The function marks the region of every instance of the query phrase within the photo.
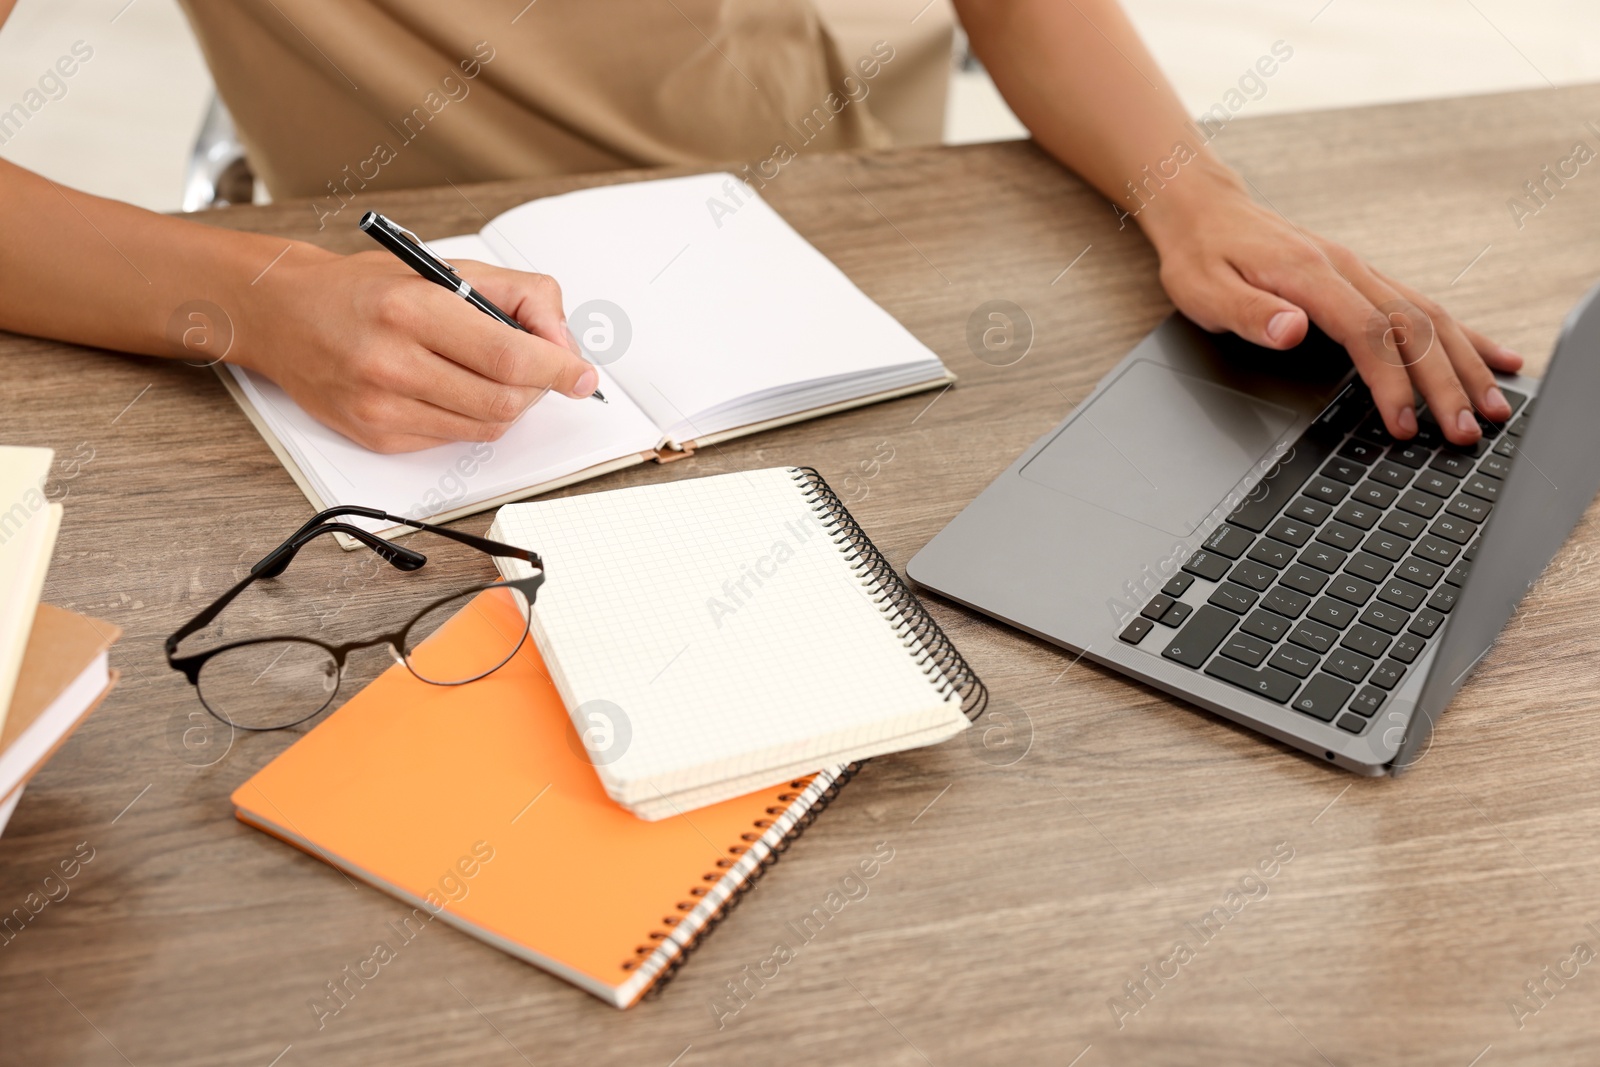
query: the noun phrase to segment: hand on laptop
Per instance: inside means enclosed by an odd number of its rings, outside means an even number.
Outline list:
[[[1161,256],[1161,281],[1179,309],[1209,330],[1230,330],[1271,349],[1290,349],[1306,335],[1308,318],[1347,348],[1395,438],[1410,438],[1418,430],[1412,388],[1421,393],[1449,441],[1466,445],[1481,436],[1472,411],[1498,422],[1511,414],[1489,370],[1512,371],[1522,364],[1518,355],[1454,321],[1438,304],[1372,268],[1349,250],[1300,229],[1252,198],[1246,184],[1220,160],[1209,144],[1249,102],[1265,94],[1268,79],[1295,54],[1289,41],[1277,41],[1239,78],[1238,89],[1193,122],[1116,0],[1007,0],[955,0],[969,39],[1007,101],[1041,146],[1104,193],[1125,220],[1136,220]]]
[[[1420,393],[1449,441],[1468,445],[1481,435],[1474,413],[1498,422],[1512,413],[1490,370],[1515,371],[1523,364],[1520,355],[1456,321],[1437,303],[1370,266],[1347,248],[1299,228],[1253,200],[1239,180],[1224,169],[1188,176],[1189,189],[1174,189],[1166,211],[1153,211],[1143,227],[1161,255],[1161,281],[1177,307],[1201,326],[1214,331],[1228,330],[1268,348],[1285,349],[1298,345],[1307,332],[1308,317],[1348,351],[1393,436],[1406,440],[1418,431],[1412,388]]]
[[[552,278],[463,260],[457,266],[472,285],[532,332],[524,334],[486,316],[452,293],[417,276],[384,251],[336,257],[297,248],[260,281],[267,307],[298,307],[293,316],[267,311],[251,333],[260,339],[229,358],[273,379],[313,416],[359,443],[380,452],[414,451],[452,441],[496,440],[550,388],[571,397],[587,397],[599,380],[566,327],[560,289]],[[293,263],[298,250],[305,262]]]

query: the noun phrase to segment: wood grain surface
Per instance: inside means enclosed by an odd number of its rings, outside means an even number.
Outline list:
[[[430,927],[321,1028],[308,1004],[344,966],[367,957],[401,904],[232,819],[228,793],[295,739],[296,732],[228,739],[162,659],[159,641],[307,517],[308,505],[207,369],[4,336],[0,441],[56,448],[50,491],[67,509],[46,598],[120,624],[120,686],[29,787],[0,844],[0,913],[24,905],[63,860],[93,856],[0,951],[0,1063],[37,1065],[590,1064],[1366,1064],[1592,1064],[1600,1054],[1600,752],[1597,521],[1593,511],[1446,715],[1428,757],[1397,781],[1352,778],[945,602],[930,605],[995,694],[985,736],[873,761],[658,997],[624,1013],[449,928]],[[688,462],[631,469],[572,492],[781,464],[817,466],[898,567],[1169,311],[1150,247],[1099,198],[1027,143],[798,158],[763,193],[778,210],[960,374],[960,385],[705,450]],[[1300,224],[1347,243],[1541,364],[1569,307],[1600,275],[1600,170],[1587,165],[1519,228],[1506,203],[1581,140],[1595,148],[1600,88],[1580,88],[1235,121],[1216,142],[1266,202]],[[234,633],[273,622],[342,634],[491,570],[481,557],[445,545],[423,572],[398,576],[324,542],[242,612]],[[322,233],[305,203],[227,210],[206,221],[364,250],[353,217],[369,207],[394,213],[428,237],[478,230],[487,217],[532,197],[640,174],[365,195]],[[881,841],[895,850],[879,877],[735,1013],[712,1005]],[[994,298],[1023,307],[1035,336],[1025,359],[1001,368],[979,360],[967,341],[969,315]],[[351,689],[383,668],[377,651],[352,663]]]

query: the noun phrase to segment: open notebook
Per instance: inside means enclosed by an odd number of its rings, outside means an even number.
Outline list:
[[[316,422],[271,382],[235,366],[218,367],[233,394],[317,508],[353,502],[416,518],[451,519],[653,458],[671,458],[704,444],[944,384],[954,379],[936,355],[867,296],[744,184],[725,172],[606,186],[535,200],[494,218],[481,233],[429,242],[446,260],[471,259],[549,274],[561,284],[573,331],[592,351],[609,404],[547,395],[493,445],[451,445],[401,456],[376,455]],[[584,310],[592,301],[606,301],[622,312]]]
[[[797,468],[773,468],[502,507],[488,535],[540,553],[548,576],[532,609],[531,630],[609,796],[644,819],[660,819],[835,765],[942,741],[966,729],[984,697],[982,684],[817,473]],[[525,561],[496,560],[507,578],[532,573]]]

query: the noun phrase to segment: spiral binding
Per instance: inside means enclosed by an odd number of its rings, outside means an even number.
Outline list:
[[[942,695],[956,692],[962,696],[962,711],[973,721],[987,708],[987,689],[935,620],[850,513],[843,502],[814,468],[796,468],[794,481],[805,486],[813,511],[823,518],[823,524],[873,597],[874,601]]]
[[[845,766],[819,796],[796,820],[795,824],[770,849],[729,896],[682,945],[676,954],[655,979],[645,998],[657,997],[682,966],[689,956],[726,917],[788,848],[815,820],[837,796],[839,792],[859,771],[861,764],[854,763]],[[771,820],[761,819],[751,824],[755,833],[742,835],[746,841],[758,841],[772,825]],[[624,969],[631,969],[657,949],[652,946],[641,946],[636,958],[623,963]],[[659,942],[670,939],[671,931],[669,927],[650,932],[649,939]],[[802,778],[789,782],[789,790],[802,792],[812,784]],[[714,884],[727,876],[724,872],[707,872],[701,880]],[[779,793],[777,799],[792,805],[799,797],[791,792]],[[737,845],[729,849],[730,855],[741,855],[749,850],[747,846]],[[708,889],[694,886],[689,892],[690,897],[704,895]],[[775,812],[769,807],[769,814],[782,814],[788,810],[787,806]],[[684,901],[678,907],[685,911],[691,910]]]
[[[809,467],[795,469],[795,481],[806,488],[806,499],[887,620],[941,695],[961,694],[963,714],[973,721],[986,709],[988,694],[985,686],[914,593],[869,538],[819,472]],[[853,762],[842,770],[724,901],[683,944],[654,981],[646,997],[657,997],[692,953],[740,901],[859,771],[862,764]],[[703,897],[710,889],[696,885],[676,907],[685,914],[694,910],[694,898]],[[623,968],[630,971],[660,949],[642,944]],[[658,943],[669,941],[677,917],[666,917],[663,928],[650,932],[649,939]],[[742,838],[757,843],[774,822],[760,818]],[[702,875],[702,881],[714,886],[728,875],[715,870]],[[789,782],[790,790],[804,790],[810,784],[803,779]],[[799,797],[781,792],[776,799],[792,805]],[[735,845],[729,855],[743,855],[749,848]],[[786,808],[768,808],[768,814],[781,817]]]

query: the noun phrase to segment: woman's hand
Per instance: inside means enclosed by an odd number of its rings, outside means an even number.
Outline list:
[[[560,289],[552,278],[465,261],[456,264],[472,285],[531,332],[524,334],[496,321],[438,285],[426,281],[381,250],[343,257],[297,244],[254,285],[235,328],[236,342],[227,359],[270,377],[315,418],[370,449],[388,453],[418,450],[451,441],[494,441],[550,389],[576,399],[592,394],[599,380],[566,326]]]
[[[1404,440],[1418,430],[1412,387],[1421,394],[1448,441],[1469,445],[1482,435],[1474,413],[1498,422],[1512,414],[1490,371],[1517,371],[1523,362],[1518,354],[1455,321],[1442,307],[1411,288],[1380,273],[1344,247],[1304,231],[1254,201],[1231,171],[1197,160],[1146,206],[1138,218],[1161,257],[1161,281],[1177,307],[1206,330],[1232,331],[1259,345],[1280,350],[1296,346],[1306,335],[1308,318],[1348,351],[1392,436]]]

